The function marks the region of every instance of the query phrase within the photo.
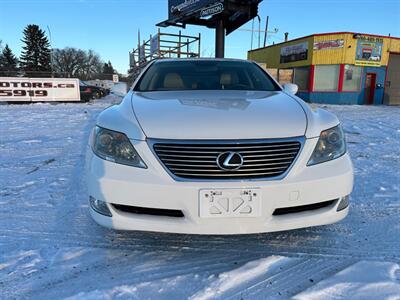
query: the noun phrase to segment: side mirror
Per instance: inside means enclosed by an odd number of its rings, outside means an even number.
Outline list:
[[[295,95],[298,91],[298,86],[295,84],[289,83],[287,83],[283,85],[283,88],[285,92]]]

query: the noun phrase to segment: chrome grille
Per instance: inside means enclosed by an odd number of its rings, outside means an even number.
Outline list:
[[[273,178],[283,176],[291,166],[299,153],[301,146],[301,138],[296,139],[274,140],[238,141],[232,142],[226,141],[222,142],[196,141],[185,142],[177,141],[155,141],[152,143],[154,151],[162,163],[171,174],[177,178],[199,180],[229,180]],[[223,152],[232,152],[239,153],[243,158],[243,164],[238,170],[222,170],[217,163],[217,157]]]

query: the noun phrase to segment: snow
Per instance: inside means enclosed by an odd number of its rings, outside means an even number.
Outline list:
[[[121,98],[115,94],[91,103],[8,105],[0,105],[0,299],[226,299],[400,299],[400,113],[400,107],[323,106],[338,115],[344,126],[356,174],[354,191],[351,197],[351,210],[347,219],[333,225],[283,232],[242,236],[198,236],[136,232],[116,232],[99,227],[91,219],[87,210],[87,195],[84,175],[84,156],[88,136],[98,114],[108,106],[119,102]]]
[[[270,257],[261,259],[254,261],[249,262],[242,266],[236,269],[223,273],[219,275],[217,280],[213,280],[211,284],[204,289],[192,296],[190,299],[203,300],[215,298],[216,296],[223,295],[227,291],[232,289],[237,288],[244,283],[249,281],[263,274],[268,272],[269,269],[274,268],[282,264],[283,261],[287,260],[287,258],[276,256],[270,256]]]
[[[361,261],[329,278],[319,283],[298,295],[293,298],[299,300],[338,299],[390,299],[400,299],[400,265],[386,262],[373,262]]]
[[[111,87],[111,92],[115,95],[117,95],[123,97],[126,93],[128,89],[127,83],[123,82],[119,82],[119,83],[114,84],[112,88]]]

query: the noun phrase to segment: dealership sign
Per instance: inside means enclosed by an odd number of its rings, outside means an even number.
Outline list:
[[[357,47],[356,52],[355,65],[362,66],[373,66],[377,67],[381,66],[382,53],[383,43],[383,39],[374,37],[364,36],[358,36]]]
[[[36,102],[41,101],[45,102],[50,101],[80,101],[79,79],[53,78],[29,78],[7,77],[0,77],[0,102],[4,101],[11,102]]]
[[[286,63],[298,61],[307,60],[308,58],[308,42],[301,42],[303,43],[293,44],[295,45],[285,46],[281,47],[280,58],[280,63]]]
[[[342,39],[338,39],[336,40],[318,41],[314,43],[313,49],[317,51],[320,50],[326,50],[339,49],[344,47],[344,40]]]

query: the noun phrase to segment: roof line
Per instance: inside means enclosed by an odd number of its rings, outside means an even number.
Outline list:
[[[388,36],[379,35],[375,34],[371,34],[356,32],[351,32],[346,31],[342,32],[337,32],[323,33],[313,34],[301,37],[286,41],[278,43],[264,47],[258,48],[251,50],[247,51],[250,52],[251,52],[279,45],[286,43],[295,41],[299,40],[316,36],[325,36],[343,34],[357,34],[370,36],[383,38],[387,38],[400,40],[400,37]]]

